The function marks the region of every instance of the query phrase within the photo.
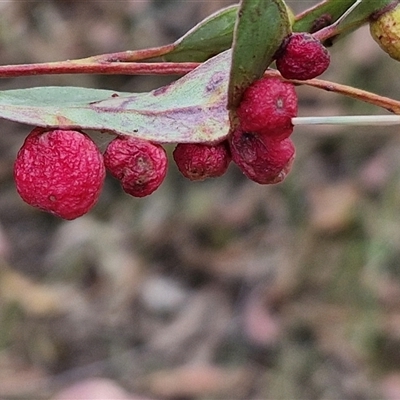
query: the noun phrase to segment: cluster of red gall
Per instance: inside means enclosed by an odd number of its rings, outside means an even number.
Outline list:
[[[167,155],[162,145],[129,136],[118,136],[110,141],[103,155],[89,136],[79,131],[54,129],[35,128],[28,136],[18,153],[14,167],[14,176],[18,192],[24,201],[31,205],[66,219],[74,219],[88,212],[98,200],[104,181],[107,169],[121,184],[125,192],[136,197],[144,197],[154,192],[164,180],[167,170]],[[173,153],[173,157],[180,172],[187,178],[194,181],[224,175],[232,159],[248,178],[260,184],[271,184],[281,182],[289,172],[295,155],[295,149],[290,137],[293,130],[291,119],[297,115],[297,97],[294,85],[277,78],[264,78],[252,84],[245,92],[237,111],[238,122],[226,141],[215,144],[178,144]],[[321,43],[310,34],[293,34],[285,41],[276,57],[276,64],[283,77],[289,79],[309,79],[323,72],[329,64],[329,55]]]

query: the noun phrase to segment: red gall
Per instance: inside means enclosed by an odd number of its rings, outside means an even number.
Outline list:
[[[319,40],[315,38],[312,34],[301,32],[303,33],[293,33],[284,42],[276,56],[276,67],[285,79],[307,80],[315,78],[322,74],[330,66],[330,55],[328,51]]]
[[[104,156],[105,166],[113,176],[121,182],[122,187],[125,192],[135,197],[143,197],[151,194],[160,186],[166,176],[167,168],[167,156],[164,148],[160,145],[140,139],[128,136],[121,135],[113,139],[108,145],[105,151]]]
[[[291,119],[297,115],[298,108],[297,105],[298,100],[294,85],[288,82],[284,82],[277,78],[266,77],[255,82],[246,89],[240,104],[237,110],[237,115],[242,129],[247,132],[253,132],[262,133],[272,138],[279,140],[289,137],[293,130]]]
[[[290,171],[295,155],[295,148],[293,143],[289,137],[280,141],[274,140],[262,134],[250,133],[238,129],[233,132],[230,138],[230,143],[232,159],[239,167],[248,178],[260,184],[273,184],[281,182]]]
[[[193,181],[200,181],[209,178],[219,177],[225,173],[231,160],[229,148],[226,142],[224,142],[213,145],[200,144],[196,143],[190,144],[178,144],[173,153],[173,157],[180,172],[187,178]]]
[[[100,194],[105,178],[105,169],[102,155],[94,142],[86,134],[72,130],[46,130],[42,128],[35,128],[27,137],[17,155],[14,165],[14,177],[18,193],[25,202],[33,206],[68,220],[74,219],[88,212],[96,203]]]

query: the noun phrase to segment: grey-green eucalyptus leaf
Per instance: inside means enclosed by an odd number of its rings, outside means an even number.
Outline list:
[[[146,93],[131,93],[73,87],[45,87],[0,91],[0,117],[27,124],[51,128],[73,129],[91,129],[132,136],[161,143],[192,142],[217,142],[223,140],[229,133],[229,120],[227,108],[227,92],[231,59],[231,51],[226,51],[210,59],[191,72],[169,85]]]

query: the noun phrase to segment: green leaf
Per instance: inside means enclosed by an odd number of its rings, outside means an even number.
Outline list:
[[[172,84],[147,93],[130,93],[73,87],[41,87],[26,89],[0,91],[0,118],[7,119],[36,126],[99,130],[119,134],[123,134],[162,143],[191,142],[215,142],[223,140],[229,133],[229,120],[227,108],[227,90],[231,57],[230,50],[219,54]]]
[[[184,61],[202,62],[219,53],[228,49],[232,46],[233,36],[238,9],[238,5],[232,5],[232,6],[222,9],[211,15],[202,21],[174,43],[173,50],[164,56],[165,61],[173,61],[177,62]],[[293,26],[293,31],[300,32],[313,32],[334,22],[343,15],[356,0],[326,0],[305,11],[298,16]],[[393,0],[378,0],[370,1],[364,0],[365,6],[369,8],[374,8],[374,11],[385,6]],[[365,18],[363,18],[361,24],[365,22]],[[339,38],[344,36],[342,33]],[[283,4],[283,1],[277,3]]]
[[[369,21],[370,16],[374,13],[385,7],[393,2],[393,0],[382,0],[366,1],[364,0],[345,18],[339,23],[336,34],[342,36],[353,31]]]
[[[174,44],[176,47],[164,57],[167,61],[176,61],[174,62],[185,61],[202,62],[219,53],[230,48],[232,43],[233,31],[238,7],[235,5],[220,10],[202,21],[188,32]]]
[[[356,0],[327,0],[318,4],[314,7],[306,11],[299,16],[293,26],[293,31],[300,32],[312,32],[331,24],[344,14]]]
[[[290,22],[285,4],[282,0],[242,0],[240,4],[235,28],[232,55],[232,63],[228,93],[228,108],[233,109],[237,107],[244,91],[251,83],[260,78],[271,63],[274,55],[279,48],[284,38],[288,36],[291,32]]]
[[[357,0],[328,0],[319,4],[313,8],[299,15],[297,20],[293,26],[293,30],[300,32],[304,31],[309,32],[314,32],[337,21]],[[394,0],[364,0],[342,21],[338,25],[334,32],[334,40],[342,38],[347,34],[353,31],[368,22],[370,15],[392,3]]]

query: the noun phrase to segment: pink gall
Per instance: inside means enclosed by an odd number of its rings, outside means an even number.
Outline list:
[[[173,153],[173,157],[180,172],[187,178],[193,181],[200,181],[208,178],[212,178],[222,176],[226,171],[231,160],[229,148],[226,142],[223,142],[215,145],[197,144],[178,144]]]
[[[86,134],[71,130],[46,130],[42,128],[35,128],[27,137],[17,155],[14,165],[14,177],[18,193],[25,202],[33,206],[68,220],[74,219],[88,212],[96,203],[100,194],[105,178],[105,169],[102,155],[93,141]]]
[[[143,140],[128,136],[118,136],[108,144],[104,156],[104,161],[106,167],[112,175],[120,181],[125,192],[135,197],[143,197],[151,194],[160,186],[166,176],[168,159],[164,148],[160,145]]]
[[[290,171],[295,155],[295,148],[293,143],[289,137],[281,141],[273,140],[261,134],[244,132],[238,128],[232,134],[230,140],[232,159],[239,167],[248,178],[260,184],[273,184],[281,182]]]
[[[277,78],[267,78],[269,77],[258,80],[251,85],[245,91],[237,112],[241,128],[247,132],[253,132],[262,133],[274,139],[279,140],[289,137],[293,130],[291,119],[297,115],[298,108],[297,104],[298,100],[294,85],[288,82],[284,82]]]
[[[330,66],[330,55],[328,51],[319,40],[315,38],[312,34],[306,33],[293,33],[283,44],[281,49],[277,52],[276,64],[277,68],[283,77],[287,79],[308,80],[319,76]]]

